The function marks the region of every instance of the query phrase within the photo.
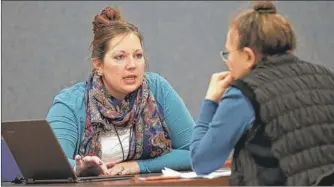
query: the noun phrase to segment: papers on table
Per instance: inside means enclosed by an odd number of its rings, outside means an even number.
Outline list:
[[[231,174],[231,169],[229,168],[222,168],[215,171],[207,175],[198,175],[194,172],[179,172],[165,167],[162,171],[163,175],[164,176],[168,176],[172,177],[173,176],[177,176],[181,178],[206,178],[211,179],[219,177],[228,176],[232,175]]]

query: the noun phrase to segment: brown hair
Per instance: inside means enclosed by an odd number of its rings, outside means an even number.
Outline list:
[[[133,33],[137,35],[142,45],[143,45],[143,37],[138,28],[132,24],[122,19],[121,18],[120,11],[114,8],[107,6],[102,10],[101,14],[94,16],[93,27],[94,38],[91,44],[92,49],[91,58],[97,58],[103,60],[105,54],[108,49],[108,44],[110,40],[117,36],[121,34]]]
[[[275,5],[270,1],[258,1],[254,3],[252,10],[248,10],[238,15],[231,23],[230,28],[236,29],[238,36],[238,46],[240,50],[245,47],[249,47],[254,50],[257,54],[265,56],[279,54],[294,50],[296,47],[296,37],[294,32],[288,20],[277,12]]]

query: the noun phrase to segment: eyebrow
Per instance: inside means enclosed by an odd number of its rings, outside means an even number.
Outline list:
[[[115,53],[120,52],[123,53],[128,53],[126,51],[122,50],[116,50],[112,52]],[[143,49],[137,49],[133,52],[143,51]]]
[[[135,50],[135,52],[142,51],[144,50],[142,49],[139,49]]]

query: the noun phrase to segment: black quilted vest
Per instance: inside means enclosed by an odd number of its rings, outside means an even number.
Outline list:
[[[241,90],[252,104],[256,115],[256,119],[252,127],[247,131],[243,135],[236,145],[233,157],[232,172],[230,179],[231,185],[287,185],[291,186],[322,185],[330,185],[334,184],[334,74],[329,70],[319,65],[312,64],[301,60],[294,56],[286,54],[268,58],[257,64],[255,68],[245,77],[234,82],[233,86]]]

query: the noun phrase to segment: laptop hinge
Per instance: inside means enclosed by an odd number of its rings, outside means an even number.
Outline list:
[[[27,184],[30,184],[35,182],[34,179],[30,178],[29,177],[26,181]]]

